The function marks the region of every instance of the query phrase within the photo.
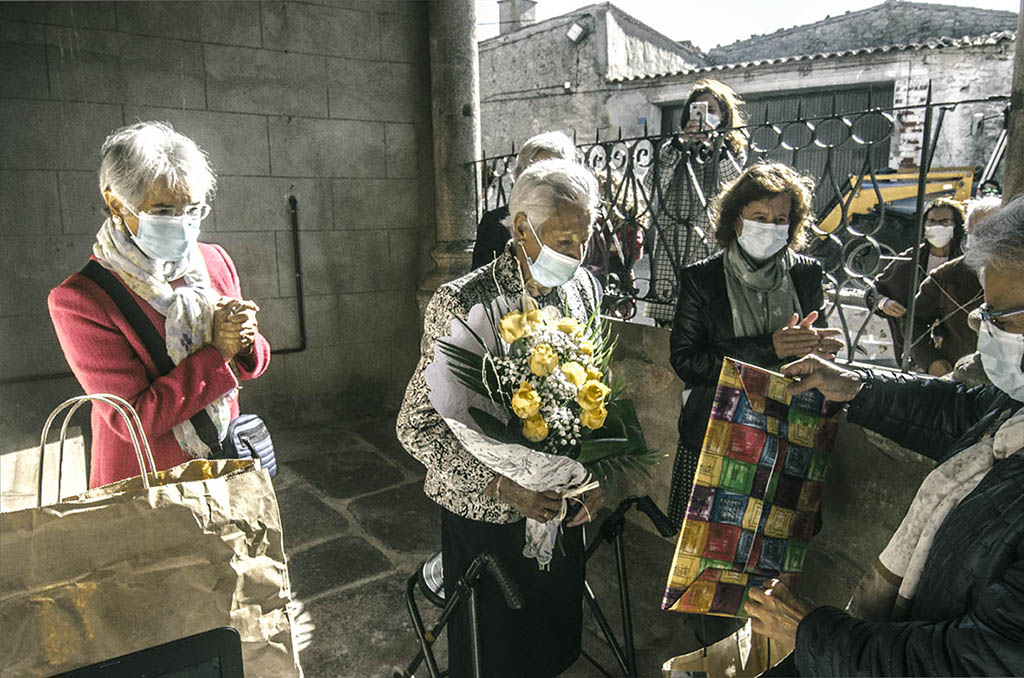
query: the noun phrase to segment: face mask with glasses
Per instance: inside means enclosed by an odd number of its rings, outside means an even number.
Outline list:
[[[1008,330],[1008,318],[1024,313],[1024,307],[1020,307],[997,311],[991,309],[987,304],[983,304],[978,310],[984,324],[980,327],[977,347],[986,374],[994,385],[1018,401],[1024,401],[1024,372],[1021,365],[1024,360],[1024,335]]]
[[[181,214],[137,212],[125,204],[126,209],[138,218],[138,232],[131,237],[142,252],[152,259],[175,262],[184,258],[195,245],[198,239],[201,221],[207,217],[211,207],[205,203],[185,206]]]

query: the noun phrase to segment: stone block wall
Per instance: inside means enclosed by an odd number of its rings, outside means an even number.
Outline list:
[[[276,349],[296,347],[299,340],[295,269],[288,196],[298,198],[301,261],[309,346],[304,352],[275,356],[266,376],[245,386],[242,407],[276,419],[310,420],[361,410],[395,409],[418,354],[418,314],[414,295],[422,268],[422,241],[433,238],[433,174],[426,2],[369,0],[329,2],[86,2],[0,3],[0,200],[5,212],[0,238],[4,261],[0,278],[0,374],[4,413],[0,425],[37,427],[51,406],[79,390],[74,379],[31,380],[68,371],[46,311],[46,293],[87,261],[95,233],[105,216],[96,176],[101,142],[112,130],[139,119],[167,121],[206,150],[220,178],[211,216],[204,222],[202,240],[223,245],[236,262],[245,295],[261,304],[261,328]]]

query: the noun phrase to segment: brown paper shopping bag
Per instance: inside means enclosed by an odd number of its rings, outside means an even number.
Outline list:
[[[662,678],[753,678],[773,667],[792,652],[793,648],[753,632],[749,621],[730,635],[708,646],[668,660],[662,665]]]
[[[51,675],[225,625],[235,627],[241,636],[246,677],[276,678],[301,676],[287,609],[291,594],[277,500],[268,475],[246,460],[195,460],[157,474],[138,418],[128,403],[115,396],[98,395],[73,398],[54,411],[43,431],[43,442],[55,415],[69,405],[72,412],[87,400],[100,400],[114,406],[129,425],[141,470],[148,460],[151,472],[44,506],[0,514],[0,672],[6,678]]]

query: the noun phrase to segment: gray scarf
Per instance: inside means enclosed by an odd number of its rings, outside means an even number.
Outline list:
[[[732,311],[734,333],[736,337],[748,337],[764,335],[782,328],[791,320],[793,313],[801,314],[799,301],[789,273],[792,265],[792,257],[788,246],[757,268],[753,268],[741,252],[738,242],[734,241],[724,252],[724,266],[727,291]]]

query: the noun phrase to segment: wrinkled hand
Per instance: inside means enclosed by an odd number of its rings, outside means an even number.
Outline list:
[[[795,595],[785,584],[776,579],[770,582],[763,588],[751,588],[744,609],[751,618],[753,631],[791,646],[795,645],[797,628],[802,620],[814,609],[809,603]]]
[[[884,297],[879,301],[878,306],[883,313],[891,317],[898,318],[903,316],[908,310],[900,303],[888,297]]]
[[[250,352],[258,332],[258,321],[257,314],[260,310],[258,305],[250,300],[230,299],[231,313],[228,319],[233,322],[240,323],[241,347],[241,353]]]
[[[231,320],[232,312],[232,304],[223,302],[215,309],[212,324],[212,344],[221,354],[224,361],[229,363],[242,349],[242,322]]]
[[[558,517],[561,510],[562,500],[559,494],[553,491],[535,492],[524,487],[506,477],[496,476],[486,489],[485,493],[504,502],[525,516],[541,522],[545,522]]]
[[[584,500],[582,505],[578,504],[574,498],[568,500],[571,514],[571,507],[575,505],[579,507],[575,514],[566,525],[568,527],[574,527],[592,521],[596,514],[605,505],[606,495],[602,486],[583,495]]]
[[[838,402],[844,402],[854,399],[863,384],[860,376],[855,372],[843,369],[833,363],[815,355],[811,355],[782,366],[781,371],[785,376],[796,378],[797,381],[789,386],[789,391],[793,396],[817,388],[827,399]]]

